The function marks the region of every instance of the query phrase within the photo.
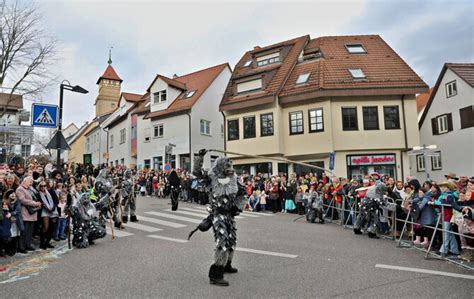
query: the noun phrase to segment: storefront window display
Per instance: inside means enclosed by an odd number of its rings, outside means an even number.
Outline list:
[[[365,176],[375,172],[379,173],[381,175],[388,175],[396,179],[396,154],[378,154],[374,155],[370,154],[365,155],[347,155],[347,159],[348,177],[352,179],[359,179]]]

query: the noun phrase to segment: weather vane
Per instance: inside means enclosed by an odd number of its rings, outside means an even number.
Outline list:
[[[111,52],[113,48],[113,46],[110,46],[109,49],[109,57],[108,64],[111,65],[112,64],[111,53]]]

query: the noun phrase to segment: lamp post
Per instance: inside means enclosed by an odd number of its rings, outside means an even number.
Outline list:
[[[72,86],[69,81],[65,80],[60,84],[60,94],[59,109],[59,113],[58,130],[59,134],[62,134],[62,122],[63,100],[63,91],[66,90],[83,94],[87,94],[88,92],[87,90],[78,85]],[[61,139],[57,138],[57,156],[56,163],[57,169],[60,169],[60,140]]]

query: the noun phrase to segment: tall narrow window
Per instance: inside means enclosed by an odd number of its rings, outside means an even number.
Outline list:
[[[436,152],[435,155],[431,156],[431,160],[432,170],[441,170],[442,168],[441,158],[441,154],[440,152]]]
[[[244,139],[251,138],[255,138],[256,136],[256,130],[255,117],[253,116],[251,117],[245,117],[243,118],[244,128]]]
[[[303,113],[302,111],[298,111],[296,112],[291,112],[289,113],[290,127],[290,135],[301,134],[305,133],[304,132],[303,119]]]
[[[417,171],[420,172],[425,171],[424,159],[424,155],[417,155],[416,158],[417,167]]]
[[[377,106],[372,106],[374,107],[363,107],[363,114],[364,130],[379,130],[378,114],[378,110]]]
[[[202,120],[201,118],[200,123],[200,130],[201,134],[207,135],[211,135],[211,122],[206,120]]]
[[[317,109],[315,109],[309,110],[309,132],[320,132],[324,131],[323,111],[322,107]]]
[[[267,113],[265,114],[261,114],[260,117],[260,122],[261,136],[272,136],[274,133],[273,117],[273,113]]]
[[[125,143],[126,139],[126,129],[124,128],[125,129],[121,129],[120,132],[120,144],[121,144]]]
[[[357,109],[356,107],[350,107],[346,108],[342,108],[342,114],[343,130],[346,131],[354,130],[358,130],[358,126]]]
[[[239,138],[239,120],[237,119],[233,119],[235,120],[228,120],[227,124],[228,128],[228,140],[238,140]]]
[[[384,116],[385,128],[386,130],[393,129],[400,129],[399,108],[398,106],[384,106]]]
[[[113,148],[114,142],[114,136],[112,133],[110,136],[110,148]]]

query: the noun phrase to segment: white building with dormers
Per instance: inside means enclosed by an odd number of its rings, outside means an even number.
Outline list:
[[[160,75],[156,76],[147,90],[146,100],[135,109],[132,113],[131,121],[136,125],[136,131],[137,155],[136,159],[138,168],[147,168],[162,169],[168,163],[174,168],[191,170],[192,168],[194,154],[203,148],[224,150],[223,116],[219,111],[219,104],[231,75],[231,70],[229,64],[225,63],[188,74],[171,78]],[[204,162],[204,167],[209,168],[213,159],[217,158],[220,154],[210,153]],[[114,143],[116,137],[114,132]]]

